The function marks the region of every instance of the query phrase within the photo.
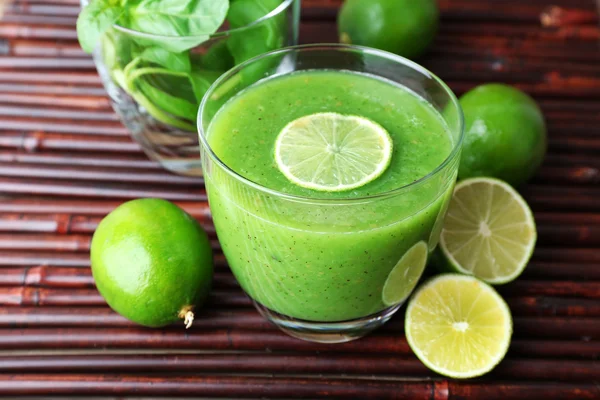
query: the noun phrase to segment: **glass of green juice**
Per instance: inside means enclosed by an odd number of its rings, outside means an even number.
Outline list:
[[[256,57],[228,71],[210,87],[200,106],[198,120],[205,184],[216,231],[226,259],[237,280],[262,315],[288,334],[305,340],[331,343],[348,341],[361,337],[390,319],[414,289],[438,240],[446,210],[456,179],[463,134],[463,115],[455,95],[440,79],[414,62],[387,52],[356,46],[326,44],[289,47]],[[345,189],[323,190],[320,186],[325,180],[364,174],[353,170],[352,162],[362,163],[365,153],[385,150],[389,156],[382,172],[368,182]],[[391,145],[383,149],[372,140],[359,141],[354,127],[336,145],[326,144],[327,160],[316,162],[312,156],[303,158],[306,149],[313,151],[315,140],[335,140],[343,131],[340,121],[361,121],[362,136],[376,127]],[[312,136],[301,132],[284,150],[304,169],[315,172],[314,186],[293,180],[280,163],[281,135],[291,126],[309,127]],[[315,115],[325,118],[326,123],[316,124]]]

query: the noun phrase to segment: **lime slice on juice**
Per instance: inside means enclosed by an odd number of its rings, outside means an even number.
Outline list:
[[[537,236],[536,227],[532,213],[524,199],[508,184],[500,180],[488,178],[473,178],[459,182],[454,191],[442,231],[440,241],[440,247],[448,266],[454,271],[475,276],[491,284],[502,284],[514,280],[525,268],[533,252]]]
[[[278,168],[290,181],[299,186],[316,190],[333,192],[349,190],[360,187],[378,178],[388,168],[392,155],[392,140],[387,131],[375,122],[365,118],[334,113],[317,113],[296,119],[285,126],[277,138],[275,146],[275,158]]]
[[[401,258],[391,271],[384,285],[382,293],[382,300],[385,305],[389,306],[401,303],[408,297],[416,285],[423,272],[427,261],[428,247],[424,241],[420,241],[409,249]]]
[[[493,369],[504,357],[508,349],[512,333],[512,318],[509,308],[497,292],[490,286],[474,277],[456,274],[442,274],[425,283],[413,296],[409,302],[406,313],[405,330],[408,343],[418,358],[430,369],[440,374],[454,378],[470,378],[482,375]]]

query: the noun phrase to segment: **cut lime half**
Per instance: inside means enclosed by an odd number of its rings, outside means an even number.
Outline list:
[[[489,178],[473,178],[461,181],[456,185],[442,230],[440,241],[440,247],[450,269],[456,272],[473,275],[489,283],[500,284],[510,282],[520,275],[525,268],[533,252],[537,236],[535,223],[532,212],[523,198],[508,184],[500,180]]]
[[[470,378],[480,376],[492,370],[504,357],[509,347],[512,331],[512,318],[509,308],[497,292],[490,286],[474,277],[457,274],[442,274],[432,279],[419,288],[410,300],[407,308],[405,322],[405,331],[408,343],[418,358],[430,369],[440,374],[454,378]]]
[[[389,306],[398,304],[404,301],[410,294],[416,285],[423,272],[427,261],[428,247],[424,241],[420,241],[411,247],[401,258],[391,271],[384,285],[382,293],[382,300],[385,305]]]
[[[345,191],[360,187],[378,178],[388,168],[392,155],[392,140],[387,131],[376,123],[363,117],[343,115],[335,113],[316,113],[296,119],[285,126],[276,139],[275,148],[275,160],[279,169],[290,181],[299,186],[320,191]]]

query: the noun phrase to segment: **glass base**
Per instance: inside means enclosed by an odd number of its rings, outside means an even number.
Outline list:
[[[293,337],[307,341],[322,343],[342,343],[358,339],[366,335],[386,323],[394,314],[401,307],[402,303],[385,309],[377,313],[366,316],[358,319],[336,322],[316,322],[298,319],[283,315],[267,308],[253,300],[254,305],[261,315],[271,322],[284,332]]]
[[[185,176],[196,177],[203,177],[202,169],[202,165],[200,159],[193,160],[177,159],[171,159],[155,157],[150,157],[159,162],[162,167],[176,174]]]

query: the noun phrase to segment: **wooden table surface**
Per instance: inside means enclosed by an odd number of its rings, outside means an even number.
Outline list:
[[[459,95],[478,84],[495,80],[516,85],[536,97],[546,116],[549,130],[549,153],[539,174],[522,191],[535,213],[539,231],[539,243],[528,269],[519,280],[500,289],[515,315],[515,335],[508,356],[495,371],[482,379],[455,382],[431,373],[412,354],[403,335],[402,311],[385,328],[361,340],[336,346],[305,343],[281,334],[258,315],[232,278],[216,241],[201,180],[171,175],[146,158],[113,113],[90,57],[79,50],[74,27],[79,8],[77,0],[20,0],[6,4],[0,27],[0,305],[0,396],[76,397],[99,396],[108,399],[171,397],[210,398],[303,398],[512,399],[600,399],[600,34],[594,0],[441,0],[442,22],[434,47],[420,62],[440,76]],[[173,200],[199,219],[213,237],[217,256],[215,287],[210,301],[188,332],[179,325],[165,329],[143,329],[113,313],[93,287],[88,254],[91,234],[102,217],[124,200],[152,196]],[[336,42],[335,16],[341,0],[304,0],[301,42]]]

